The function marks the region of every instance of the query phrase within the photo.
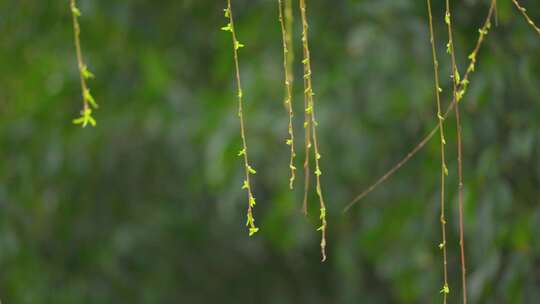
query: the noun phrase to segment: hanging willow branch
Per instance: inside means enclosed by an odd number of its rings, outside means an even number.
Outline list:
[[[83,60],[80,41],[80,26],[78,20],[78,18],[82,15],[76,4],[76,0],[70,0],[70,8],[72,16],[73,29],[74,33],[74,43],[75,47],[81,86],[81,91],[83,103],[83,108],[80,112],[81,116],[73,120],[73,124],[80,124],[83,128],[88,125],[95,126],[96,122],[92,115],[92,108],[97,109],[98,105],[91,94],[86,81],[94,77],[93,73],[90,72]]]
[[[444,284],[441,292],[443,295],[443,303],[447,304],[447,296],[449,292],[447,264],[446,239],[446,231],[445,224],[446,226],[445,211],[445,178],[448,174],[445,158],[445,147],[446,143],[444,133],[444,119],[441,108],[440,93],[442,91],[440,86],[439,79],[438,66],[439,64],[437,58],[435,37],[433,27],[431,0],[427,0],[430,40],[431,44],[434,74],[435,94],[436,98],[438,125],[439,125],[441,162],[440,183],[441,181],[440,202],[440,213],[441,235],[442,240],[438,247],[442,250],[443,260],[443,274]]]
[[[283,2],[282,0],[278,0],[279,11],[279,20],[282,34],[283,54],[283,61],[285,96],[284,102],[288,112],[288,132],[289,138],[286,139],[286,144],[290,146],[290,159],[289,163],[290,173],[289,186],[292,190],[294,184],[296,167],[294,166],[295,150],[293,124],[293,116],[294,116],[292,104],[292,65],[289,64],[290,60],[289,52],[290,46],[289,42],[290,38],[289,32],[291,29],[286,23],[284,15]]]
[[[326,232],[327,228],[326,209],[321,186],[320,177],[322,174],[320,167],[321,154],[319,152],[317,133],[317,124],[314,106],[314,94],[312,86],[310,55],[308,33],[308,29],[306,1],[304,0],[299,0],[300,5],[302,24],[302,34],[303,56],[302,62],[304,66],[304,97],[306,106],[305,111],[306,119],[304,127],[306,128],[306,163],[309,158],[309,149],[311,145],[309,141],[309,127],[311,127],[312,137],[313,141],[314,155],[316,183],[316,192],[319,198],[320,208],[320,216],[321,226],[316,230],[321,231],[321,240],[320,245],[321,249],[322,261],[326,261]],[[309,166],[307,166],[306,175],[306,180],[310,173],[309,170]],[[306,199],[307,193],[305,193],[304,204],[306,204]]]
[[[304,89],[304,121],[303,125],[305,136],[304,140],[305,146],[305,157],[303,166],[304,170],[304,195],[302,209],[302,211],[307,217],[308,213],[308,199],[310,183],[310,178],[311,174],[310,169],[310,151],[312,146],[311,141],[311,122],[309,110],[309,101],[310,99],[308,95],[310,90],[308,81],[307,77],[311,77],[308,73],[308,69],[307,65],[308,61],[306,58],[306,52],[304,30],[302,32],[303,53],[304,75],[303,79]],[[304,24],[303,17],[302,19],[302,24]]]
[[[517,0],[512,0],[512,1],[516,7],[521,13],[524,17],[529,25],[540,35],[540,29],[533,21],[527,13],[526,10],[527,12],[526,8],[521,6]]]
[[[249,237],[256,233],[259,229],[255,224],[255,220],[253,216],[253,209],[256,203],[255,198],[252,191],[252,187],[250,181],[250,175],[257,173],[249,164],[248,152],[243,111],[243,94],[240,75],[240,71],[238,55],[238,50],[244,46],[237,38],[232,11],[231,0],[227,0],[227,7],[224,11],[225,18],[228,18],[229,23],[220,29],[231,33],[233,48],[233,54],[237,88],[238,110],[238,114],[240,122],[240,133],[242,141],[242,148],[237,155],[243,158],[245,174],[245,179],[242,186],[242,189],[246,190],[248,195],[248,204],[246,225],[249,230]]]
[[[287,55],[287,59],[288,69],[291,73],[290,82],[292,87],[294,81],[293,72],[294,58],[294,54],[293,31],[294,19],[292,1],[294,0],[285,0],[285,12],[284,10],[285,18],[285,22],[287,34],[286,37],[287,44],[289,47]]]
[[[353,206],[377,188],[392,176],[405,164],[421,150],[432,138],[439,131],[439,126],[438,124],[425,136],[402,158],[389,170],[387,171],[343,208],[344,213],[351,209]],[[457,89],[458,94],[456,95],[463,97],[465,94],[469,84],[469,76],[475,69],[477,55],[491,27],[491,21],[495,8],[496,1],[492,0],[488,13],[482,27],[479,30],[479,34],[475,48],[472,51],[469,56],[469,65],[466,72]],[[454,108],[458,100],[453,98],[451,103],[449,104],[444,113],[443,117],[446,118]]]
[[[458,95],[458,87],[460,84],[460,78],[455,56],[455,46],[453,41],[452,20],[450,1],[446,0],[445,22],[447,26],[448,34],[447,52],[450,54],[452,74],[451,73],[453,91],[452,92],[453,99],[457,101],[455,105],[457,144],[458,181],[458,194],[459,216],[460,253],[461,263],[462,285],[462,292],[463,304],[467,303],[466,265],[464,247],[463,207],[463,189],[462,156],[462,131],[459,105],[461,99]]]

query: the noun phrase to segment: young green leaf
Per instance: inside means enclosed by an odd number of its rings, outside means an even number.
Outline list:
[[[256,170],[255,170],[250,166],[248,164],[248,172],[252,174],[256,174]]]
[[[249,234],[250,238],[252,236],[259,231],[259,228],[255,227],[251,227],[250,229],[249,227]]]
[[[91,94],[89,89],[86,89],[83,94],[84,96],[85,101],[86,101],[94,108],[98,108],[98,105],[95,100]]]
[[[88,109],[85,110],[81,112],[81,116],[73,120],[72,122],[77,125],[80,124],[83,128],[87,126],[89,124],[93,127],[97,126],[96,125],[96,122],[94,118],[92,116],[92,110],[88,108]]]
[[[237,50],[244,47],[246,46],[238,41],[235,41],[234,44],[234,48]]]

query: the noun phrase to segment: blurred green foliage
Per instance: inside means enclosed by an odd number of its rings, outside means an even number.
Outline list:
[[[0,0],[0,299],[5,303],[377,303],[431,303],[439,301],[442,276],[438,219],[438,142],[434,140],[398,173],[344,216],[340,209],[408,151],[436,123],[431,60],[425,2],[408,0],[308,1],[313,74],[328,216],[328,262],[319,263],[316,196],[311,197],[309,218],[301,217],[301,175],[294,192],[288,190],[287,114],[283,106],[282,54],[276,1],[234,1],[237,32],[246,46],[240,55],[251,160],[258,172],[253,181],[257,197],[256,217],[261,229],[251,240],[244,229],[246,200],[242,189],[242,166],[236,156],[240,146],[229,35],[222,33],[224,1],[79,0],[81,40],[86,63],[95,74],[91,91],[100,104],[96,128],[80,128],[70,123],[80,110],[80,90],[68,1]],[[468,259],[470,303],[538,303],[540,291],[540,39],[509,1],[498,1],[498,20],[479,54],[477,68],[463,103],[466,250]],[[448,185],[450,304],[460,301],[459,248],[457,234],[455,125],[452,118],[446,121],[449,174]],[[455,44],[459,67],[463,70],[490,2],[486,0],[454,1]],[[445,106],[451,92],[442,0],[434,5]],[[301,64],[297,61],[295,89],[296,131],[301,139]],[[540,1],[522,1],[532,18],[540,21]],[[300,54],[300,26],[296,23],[296,54]],[[303,158],[298,141],[297,167]]]

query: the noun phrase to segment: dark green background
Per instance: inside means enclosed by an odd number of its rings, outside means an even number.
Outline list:
[[[95,112],[98,127],[83,129],[70,123],[82,107],[68,1],[0,0],[0,298],[5,304],[46,303],[435,303],[441,302],[442,264],[439,248],[439,145],[436,137],[398,173],[344,216],[341,208],[407,152],[436,124],[432,69],[425,2],[409,0],[308,1],[313,74],[316,97],[324,187],[329,217],[328,262],[320,264],[316,197],[311,195],[309,219],[300,215],[302,176],[293,192],[288,190],[287,116],[283,106],[282,54],[276,0],[233,1],[239,39],[247,46],[240,53],[250,155],[255,169],[256,219],[261,231],[250,239],[244,226],[247,201],[242,189],[242,163],[235,155],[240,148],[230,37],[222,30],[224,1],[180,0],[79,0],[82,45],[85,60],[97,78],[89,83],[100,109]],[[463,99],[466,252],[468,260],[470,303],[538,303],[540,294],[540,37],[531,29],[509,0],[498,1],[498,26],[494,26],[482,48],[467,96]],[[455,122],[452,115],[447,121],[448,189],[448,238],[451,303],[460,302],[459,248],[457,234]],[[462,72],[488,9],[489,0],[453,1],[456,55]],[[450,93],[443,1],[433,1],[445,106]],[[302,139],[301,58],[296,57],[296,133]],[[533,18],[540,21],[540,1],[521,1]],[[295,51],[300,54],[300,26],[296,22]],[[299,139],[297,168],[304,157]]]

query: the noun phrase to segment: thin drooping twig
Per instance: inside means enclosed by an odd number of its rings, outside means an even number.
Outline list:
[[[534,22],[527,13],[526,11],[527,11],[525,7],[521,6],[517,0],[512,0],[512,1],[516,7],[521,13],[524,17],[529,25],[540,35],[540,29]]]
[[[305,111],[308,116],[308,126],[311,126],[312,137],[313,141],[316,184],[316,192],[319,198],[320,208],[320,216],[321,226],[316,230],[321,231],[321,241],[320,243],[322,259],[323,263],[326,259],[326,232],[327,228],[326,209],[322,191],[320,177],[322,174],[320,167],[321,154],[319,152],[317,133],[317,124],[315,113],[314,94],[312,86],[310,54],[309,46],[307,14],[305,0],[300,0],[300,5],[302,24],[302,40],[304,57],[302,61],[304,65],[304,90],[305,100],[307,100],[307,107]],[[306,159],[310,158],[309,155],[306,151]],[[307,173],[309,176],[309,169]]]
[[[80,26],[78,22],[78,17],[80,16],[80,12],[76,5],[75,0],[70,0],[70,6],[72,14],[72,20],[74,31],[74,43],[76,51],[76,54],[79,71],[80,80],[82,96],[83,100],[83,111],[89,108],[88,102],[84,96],[84,92],[88,89],[85,76],[84,77],[82,72],[85,66],[83,61],[81,48],[80,43]]]
[[[374,182],[344,207],[343,212],[344,213],[351,209],[354,205],[364,198],[391,177],[405,164],[421,150],[432,138],[437,132],[439,127],[438,123],[431,131],[420,140],[410,151],[393,166]],[[470,74],[475,70],[476,58],[491,25],[490,21],[493,15],[495,4],[495,0],[492,0],[490,8],[482,27],[479,30],[479,36],[475,47],[469,56],[469,66],[458,88],[458,94],[464,95],[468,86]],[[454,108],[457,101],[454,98],[448,106],[444,114],[444,118],[446,118]]]
[[[286,139],[286,144],[290,146],[290,159],[289,163],[290,173],[289,186],[292,190],[294,185],[296,167],[294,166],[295,150],[293,123],[293,116],[294,116],[292,104],[292,67],[289,63],[289,51],[288,36],[289,36],[285,19],[283,5],[283,0],[278,0],[279,11],[279,20],[282,34],[283,54],[283,61],[285,96],[284,102],[288,112],[288,132],[289,138]]]
[[[462,293],[463,303],[466,304],[467,302],[466,265],[464,247],[463,209],[463,187],[462,160],[462,131],[459,105],[461,100],[457,90],[460,83],[460,78],[455,56],[455,46],[453,40],[452,21],[452,17],[450,5],[450,1],[446,0],[445,22],[447,26],[448,34],[447,52],[449,53],[451,60],[451,67],[452,71],[451,75],[453,87],[452,96],[457,101],[455,105],[456,126],[457,142],[458,183],[459,225],[461,262],[462,286]]]
[[[306,91],[304,91],[304,121],[303,126],[305,134],[305,157],[303,166],[304,170],[304,196],[303,200],[302,211],[306,217],[308,214],[308,200],[310,184],[310,150],[312,145],[311,142],[311,123],[310,114],[308,113],[309,103],[309,98],[307,95]],[[305,89],[309,86],[308,81],[304,75],[303,84]],[[304,74],[306,76],[308,72],[306,64],[304,64]],[[303,53],[304,59],[306,56],[306,52],[304,46]],[[302,35],[302,40],[304,39]]]
[[[305,91],[304,92],[304,121],[303,125],[305,136],[304,142],[305,144],[305,157],[303,166],[304,170],[304,194],[302,207],[302,211],[305,216],[309,215],[308,214],[308,199],[310,183],[310,160],[311,138],[311,122],[309,113],[307,112],[309,101]],[[303,77],[303,83],[305,89],[308,85],[306,77]],[[304,63],[304,76],[307,72],[307,68]],[[303,47],[303,59],[306,56],[305,51],[305,47]],[[304,40],[303,31],[302,32],[302,41]],[[304,45],[304,43],[301,44]]]
[[[466,268],[465,245],[464,235],[463,212],[463,193],[464,187],[462,165],[462,131],[459,107],[459,102],[457,102],[455,107],[457,135],[457,147],[458,153],[457,157],[458,163],[458,193],[459,215],[459,230],[460,258],[461,264],[462,286],[462,291],[463,303],[467,304],[467,291]]]
[[[293,35],[294,29],[293,27],[294,23],[293,4],[293,0],[285,0],[285,9],[284,13],[285,17],[285,22],[287,33],[286,38],[287,44],[289,47],[287,55],[287,62],[289,67],[288,68],[291,73],[291,77],[290,82],[292,87],[294,80],[293,74],[294,56],[294,48]]]
[[[74,35],[74,44],[76,51],[76,55],[78,66],[83,104],[83,108],[81,111],[81,116],[73,120],[73,124],[80,124],[83,128],[88,125],[95,126],[96,122],[92,115],[92,108],[99,108],[95,100],[91,94],[87,84],[87,80],[95,77],[89,70],[83,59],[80,41],[80,27],[78,19],[82,14],[78,8],[75,0],[70,0],[70,8],[72,16],[72,20]]]
[[[310,183],[310,160],[311,138],[310,132],[311,128],[311,124],[309,119],[309,115],[306,113],[304,113],[304,122],[303,126],[305,130],[305,157],[303,166],[304,170],[304,194],[302,208],[302,212],[306,217],[308,214],[308,199]],[[304,99],[304,108],[307,109],[308,105],[307,99]],[[304,86],[306,86],[306,80],[304,80]]]
[[[444,118],[442,112],[440,97],[441,87],[440,88],[438,68],[439,65],[436,52],[436,44],[433,26],[431,0],[427,0],[430,39],[431,45],[433,63],[435,92],[437,111],[437,115],[439,127],[440,143],[440,157],[441,161],[440,176],[441,189],[440,194],[440,208],[441,242],[438,247],[442,250],[443,260],[443,278],[444,284],[441,291],[443,295],[443,303],[447,304],[447,296],[449,292],[447,264],[446,239],[446,231],[445,224],[446,226],[445,211],[445,178],[448,174],[445,158],[445,147],[446,143],[444,133]]]
[[[253,209],[256,203],[255,198],[252,191],[252,187],[250,181],[250,175],[255,174],[256,172],[249,163],[245,126],[243,111],[243,94],[241,82],[239,62],[238,54],[238,50],[245,46],[237,39],[231,3],[231,0],[227,0],[227,8],[224,10],[226,19],[228,18],[229,23],[220,29],[231,33],[233,48],[233,54],[237,89],[238,107],[238,114],[240,122],[240,132],[242,143],[242,148],[238,154],[238,156],[243,157],[243,161],[245,174],[245,179],[241,188],[246,190],[248,195],[248,199],[247,220],[246,225],[249,229],[249,237],[256,233],[260,229],[254,224],[255,220],[253,216]]]
[[[304,75],[303,79],[304,91],[304,121],[303,125],[305,136],[304,140],[305,146],[305,157],[303,166],[304,170],[304,194],[302,207],[302,211],[305,216],[309,215],[308,214],[308,200],[310,184],[310,160],[311,138],[311,124],[310,113],[308,113],[309,103],[309,98],[307,94],[307,89],[309,85],[306,76],[308,72],[308,68],[306,64],[306,49],[305,45],[304,30],[302,32],[303,59],[303,63]],[[302,29],[303,29],[304,25],[303,16],[302,19]],[[299,5],[302,5],[301,1]]]

